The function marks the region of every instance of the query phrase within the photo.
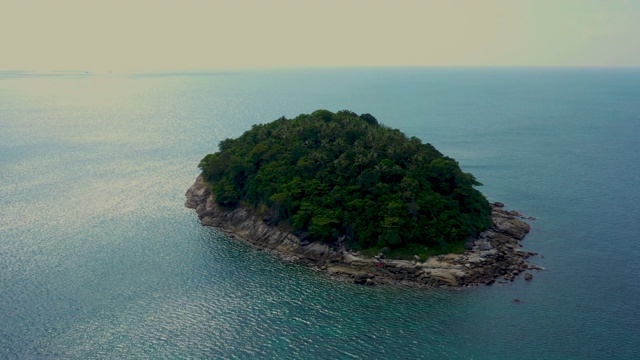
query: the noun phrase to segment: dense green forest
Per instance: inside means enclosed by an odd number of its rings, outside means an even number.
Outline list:
[[[430,144],[424,144],[416,137],[408,137],[398,130],[382,125],[370,114],[359,115],[346,110],[335,113],[325,110],[318,110],[310,114],[303,114],[293,119],[282,118],[266,124],[255,125],[237,139],[227,139],[220,142],[218,152],[205,156],[199,164],[206,182],[211,186],[219,205],[229,208],[244,204],[258,209],[265,220],[274,225],[289,226],[307,241],[343,242],[350,248],[372,252],[381,250],[399,254],[435,254],[460,249],[465,240],[490,227],[491,208],[485,197],[473,187],[479,184],[471,174],[462,172],[456,161],[443,155]]]

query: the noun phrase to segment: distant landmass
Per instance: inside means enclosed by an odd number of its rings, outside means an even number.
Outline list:
[[[187,193],[187,206],[195,208],[203,224],[219,227],[258,247],[270,249],[291,261],[306,262],[333,275],[351,279],[360,284],[391,283],[456,286],[493,282],[502,276],[510,280],[531,266],[524,259],[534,254],[517,251],[517,243],[529,230],[529,225],[517,219],[520,214],[503,210],[502,204],[490,204],[475,187],[481,185],[471,174],[463,172],[455,160],[444,155],[430,145],[379,123],[374,116],[345,110],[334,113],[325,109],[291,119],[281,118],[269,123],[256,125],[236,139],[227,139],[220,142],[219,151],[205,156],[199,164],[202,173]]]

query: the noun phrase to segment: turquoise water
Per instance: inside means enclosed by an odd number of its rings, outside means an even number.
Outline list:
[[[349,69],[187,74],[107,75],[0,73],[0,358],[303,358],[601,359],[636,358],[640,352],[640,191],[636,188],[640,181],[640,70],[585,69]],[[480,190],[489,198],[537,218],[523,248],[544,254],[531,260],[548,270],[535,273],[533,281],[460,290],[412,290],[381,287],[367,288],[334,281],[305,268],[283,262],[235,242],[213,229],[201,227],[194,213],[183,207],[184,193],[198,174],[197,162],[224,138],[238,136],[253,124],[310,112],[319,108],[371,113],[383,123],[433,144],[485,184]]]

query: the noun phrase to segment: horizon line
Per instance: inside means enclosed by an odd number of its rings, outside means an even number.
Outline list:
[[[163,69],[107,70],[83,69],[0,69],[0,74],[5,73],[43,74],[70,75],[94,75],[98,74],[103,75],[107,74],[120,75],[141,75],[164,74],[196,74],[219,73],[285,71],[308,70],[355,70],[378,69],[456,69],[460,70],[485,69],[571,69],[627,70],[640,69],[640,65],[605,66],[601,65],[488,65],[328,65],[326,66],[279,66],[257,67],[230,67],[186,69],[171,68]]]

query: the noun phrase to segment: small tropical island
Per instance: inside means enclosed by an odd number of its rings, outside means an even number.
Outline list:
[[[281,118],[269,123],[256,125],[236,139],[226,139],[220,142],[218,152],[206,155],[198,164],[202,172],[186,193],[186,206],[195,209],[203,225],[216,227],[258,248],[268,250],[289,261],[307,264],[332,276],[365,285],[390,284],[457,287],[510,281],[522,273],[528,281],[533,275],[524,271],[539,268],[528,263],[527,259],[536,253],[521,251],[519,242],[531,229],[518,212],[505,210],[502,203],[491,203],[474,187],[482,185],[471,174],[463,172],[455,160],[442,154],[432,145],[381,124],[370,114],[359,114],[346,110],[336,112],[317,110],[310,114],[302,114],[292,119]]]

